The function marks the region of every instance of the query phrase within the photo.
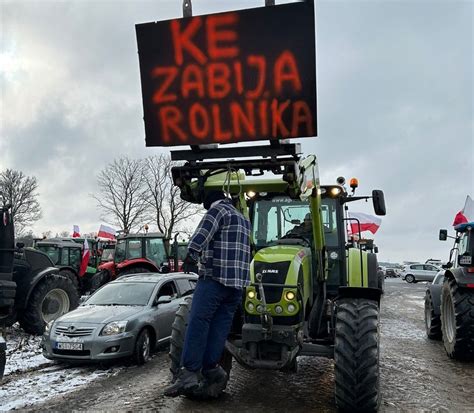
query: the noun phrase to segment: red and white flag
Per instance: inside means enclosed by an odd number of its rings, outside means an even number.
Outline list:
[[[90,253],[89,246],[87,240],[88,239],[85,239],[83,248],[82,257],[81,263],[79,271],[79,276],[81,276],[86,272],[90,257]]]
[[[77,238],[80,237],[80,233],[79,226],[77,225],[73,225],[73,232],[72,236],[73,238]]]
[[[373,234],[375,234],[379,228],[382,222],[381,218],[360,212],[348,212],[348,218],[354,218],[349,221],[349,231],[348,229],[349,234],[357,234],[358,232],[369,231]]]
[[[474,202],[470,196],[468,195],[465,202],[464,208],[456,214],[455,218],[452,225],[455,226],[465,223],[469,222],[474,221]]]
[[[104,238],[113,239],[117,238],[115,236],[116,231],[112,228],[106,225],[103,225],[101,224],[99,229],[98,236],[99,237]]]

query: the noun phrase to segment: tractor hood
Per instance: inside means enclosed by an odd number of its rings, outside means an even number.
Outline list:
[[[293,246],[283,245],[278,245],[260,249],[255,255],[251,267],[251,282],[255,283],[255,274],[261,273],[263,278],[263,283],[268,283],[287,284],[294,285],[298,284],[298,276],[304,259],[309,260],[311,256],[311,252],[309,248],[298,245]]]

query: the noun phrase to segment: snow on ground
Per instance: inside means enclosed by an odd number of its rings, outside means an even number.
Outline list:
[[[5,411],[13,409],[24,408],[46,400],[60,394],[66,393],[87,385],[97,379],[116,375],[124,366],[104,370],[93,364],[77,366],[72,366],[65,364],[58,364],[43,357],[41,347],[41,336],[27,334],[16,324],[7,329],[5,337],[7,341],[7,361],[4,378],[0,388],[0,410]]]
[[[34,404],[45,401],[55,396],[76,390],[91,383],[91,382],[100,378],[109,377],[117,374],[120,368],[105,370],[98,369],[97,366],[83,367],[72,367],[66,368],[59,366],[53,366],[46,369],[27,374],[17,379],[5,382],[0,389],[0,410],[5,411],[14,409],[25,408]]]
[[[7,362],[5,370],[5,376],[15,373],[24,372],[33,369],[52,364],[53,362],[43,357],[40,345],[41,341],[41,336],[36,336],[25,333],[19,326],[20,325],[16,324],[7,330],[6,334],[7,348]]]

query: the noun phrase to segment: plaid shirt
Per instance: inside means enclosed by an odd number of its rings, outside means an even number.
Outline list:
[[[250,259],[250,222],[233,206],[229,200],[222,200],[213,203],[201,221],[190,241],[188,247],[189,253],[195,256],[200,254],[201,265],[199,269],[199,277],[212,278],[226,286],[241,289],[250,284],[249,273]]]

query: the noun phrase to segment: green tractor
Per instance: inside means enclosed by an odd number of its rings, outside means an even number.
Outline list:
[[[352,193],[346,191],[344,178],[338,178],[338,184],[320,185],[316,155],[302,158],[298,144],[281,144],[268,147],[252,147],[248,155],[244,148],[212,149],[172,152],[173,159],[187,160],[186,164],[172,168],[174,184],[180,188],[182,198],[192,203],[201,203],[206,190],[224,189],[253,224],[253,259],[251,265],[251,284],[244,292],[241,309],[236,315],[231,332],[227,340],[222,365],[229,373],[233,358],[246,368],[297,371],[299,355],[335,358],[335,399],[339,409],[349,411],[376,411],[380,403],[379,344],[379,311],[383,280],[378,275],[376,254],[362,248],[348,238],[347,229],[350,220],[346,213],[348,203],[372,198],[376,215],[386,215],[383,191],[373,190],[371,196],[355,196],[354,192],[357,184],[351,181]],[[191,298],[179,308],[174,324],[170,351],[172,374],[177,373]],[[259,152],[260,158],[238,159]],[[218,161],[210,158],[225,158],[233,160]]]
[[[82,258],[84,243],[71,238],[53,238],[43,240],[36,242],[36,249],[46,254],[57,268],[59,268],[59,273],[64,276],[70,278],[80,294],[83,294],[90,290],[91,279],[97,271],[97,258],[94,239],[88,239],[90,254],[89,262],[85,274],[80,274],[80,269]]]

